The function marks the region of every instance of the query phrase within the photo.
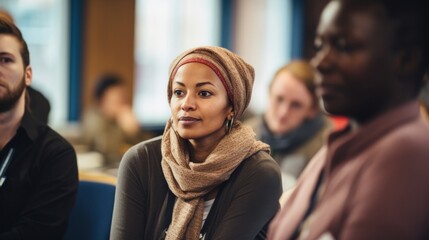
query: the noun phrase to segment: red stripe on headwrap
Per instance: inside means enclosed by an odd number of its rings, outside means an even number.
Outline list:
[[[211,68],[215,73],[221,81],[227,93],[228,97],[232,104],[233,105],[234,104],[234,100],[233,95],[226,82],[226,81],[218,68],[211,62],[202,58],[191,58],[184,60],[185,61],[179,63],[175,68],[171,76],[171,78],[172,80],[175,76],[180,66],[181,66],[187,63],[200,63],[205,65]]]

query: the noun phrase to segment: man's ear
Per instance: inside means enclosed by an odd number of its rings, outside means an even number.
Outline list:
[[[421,68],[422,60],[422,51],[417,47],[409,47],[398,51],[396,58],[397,57],[395,64],[396,64],[395,69],[397,69],[397,72],[402,79],[407,79],[411,77],[414,77],[415,74],[420,72],[418,68]]]
[[[30,86],[30,85],[32,81],[32,69],[30,65],[26,67],[24,74],[25,82],[26,86]]]

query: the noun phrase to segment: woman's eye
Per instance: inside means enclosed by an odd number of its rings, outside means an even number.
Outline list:
[[[292,102],[291,104],[291,108],[298,109],[300,109],[304,106],[299,102]]]
[[[182,96],[183,95],[183,91],[179,90],[174,90],[173,92],[175,96]]]
[[[208,97],[212,95],[210,92],[206,91],[201,91],[199,94],[199,95],[204,97]]]

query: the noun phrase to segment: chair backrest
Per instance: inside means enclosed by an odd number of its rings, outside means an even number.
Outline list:
[[[67,240],[108,240],[109,238],[113,208],[115,191],[115,185],[98,182],[86,181],[80,181],[76,202],[71,214],[68,227],[64,239]]]

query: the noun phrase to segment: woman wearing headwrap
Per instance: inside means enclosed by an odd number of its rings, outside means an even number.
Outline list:
[[[186,51],[175,59],[170,68],[170,76],[168,86],[168,98],[172,114],[171,119],[167,122],[163,136],[136,145],[125,154],[120,166],[111,233],[111,239],[248,239],[263,238],[267,225],[279,207],[278,200],[282,192],[279,167],[269,154],[269,146],[255,139],[253,131],[238,121],[250,101],[254,77],[254,69],[231,51],[218,47],[201,47]]]

